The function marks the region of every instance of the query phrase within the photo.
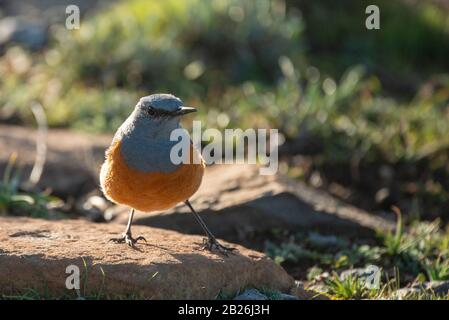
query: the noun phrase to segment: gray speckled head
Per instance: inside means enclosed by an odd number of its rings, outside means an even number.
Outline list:
[[[143,172],[173,172],[177,167],[170,159],[170,150],[178,141],[170,141],[170,134],[175,129],[180,128],[179,120],[181,115],[194,111],[194,108],[184,107],[182,101],[178,98],[170,94],[153,94],[153,95],[142,97],[136,105],[134,110],[118,130],[114,137],[114,141],[121,140],[121,152],[127,164],[133,168]]]
[[[140,104],[144,107],[152,107],[156,109],[165,111],[169,112],[173,112],[183,105],[182,101],[177,97],[173,95],[169,94],[155,94],[143,97],[139,100],[139,104]]]

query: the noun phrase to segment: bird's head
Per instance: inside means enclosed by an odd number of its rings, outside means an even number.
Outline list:
[[[169,119],[177,118],[186,114],[197,111],[192,107],[188,107],[184,106],[182,101],[177,97],[173,95],[169,94],[154,94],[148,96],[142,97],[139,101],[136,106],[136,110],[139,116],[158,121],[171,120]]]

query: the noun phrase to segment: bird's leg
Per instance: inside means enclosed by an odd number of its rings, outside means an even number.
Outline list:
[[[125,243],[132,247],[134,247],[134,245],[137,241],[142,240],[146,241],[145,237],[140,236],[136,238],[133,238],[131,232],[131,227],[134,214],[134,209],[131,209],[129,216],[128,223],[124,233],[121,237],[117,238],[113,238],[108,241],[111,241],[117,243]]]
[[[189,200],[186,200],[185,203],[190,209],[193,214],[195,218],[202,228],[206,234],[207,236],[207,240],[205,237],[203,244],[203,248],[208,250],[210,251],[215,248],[216,249],[221,253],[227,256],[229,252],[236,250],[236,248],[224,247],[226,246],[221,245],[212,233],[208,228],[205,223],[202,219],[194,209]]]

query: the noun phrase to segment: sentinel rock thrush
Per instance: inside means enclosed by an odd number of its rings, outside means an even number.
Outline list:
[[[224,254],[235,249],[225,247],[220,244],[191,205],[189,199],[198,189],[201,183],[205,168],[204,161],[188,161],[188,163],[174,164],[170,157],[171,149],[178,142],[170,140],[170,135],[173,130],[180,128],[180,119],[183,115],[196,111],[195,107],[185,107],[180,99],[170,94],[154,94],[140,99],[131,114],[119,128],[106,152],[106,158],[100,173],[100,182],[103,193],[112,202],[129,206],[131,209],[127,226],[122,237],[111,239],[114,243],[126,243],[133,247],[138,240],[146,240],[141,236],[134,238],[131,232],[131,226],[135,210],[146,212],[168,209],[183,201],[189,208],[207,236],[204,242],[204,248],[210,250],[215,249]],[[190,142],[190,160],[194,156],[201,157],[199,153]]]

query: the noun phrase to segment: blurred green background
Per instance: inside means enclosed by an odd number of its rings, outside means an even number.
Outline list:
[[[42,44],[11,38],[0,42],[0,122],[34,126],[30,105],[37,101],[45,107],[50,126],[93,132],[113,132],[129,114],[139,97],[157,92],[171,92],[182,98],[187,104],[199,106],[199,116],[209,127],[228,128],[278,128],[286,140],[281,149],[282,164],[281,171],[330,192],[341,199],[372,211],[388,209],[392,204],[398,205],[410,218],[449,218],[449,1],[415,1],[407,0],[385,1],[294,1],[272,0],[243,1],[227,0],[133,0],[115,2],[83,11],[80,30],[67,30],[64,25],[65,12],[61,10],[62,21],[49,19]],[[380,9],[380,30],[366,30],[365,7],[375,3]]]

